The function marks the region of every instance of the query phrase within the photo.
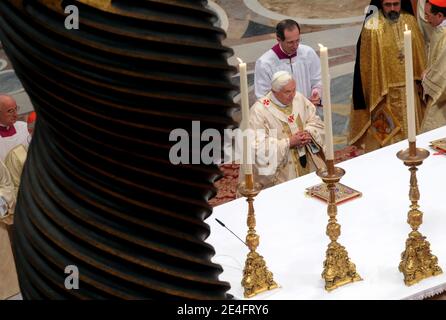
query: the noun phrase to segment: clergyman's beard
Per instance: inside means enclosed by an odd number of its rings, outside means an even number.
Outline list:
[[[395,11],[391,11],[387,13],[384,13],[384,15],[386,18],[392,22],[397,22],[400,16],[400,12]]]

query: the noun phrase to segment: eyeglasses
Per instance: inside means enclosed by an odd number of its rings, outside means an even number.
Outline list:
[[[9,114],[14,114],[19,112],[20,111],[20,107],[18,106],[16,106],[16,108],[9,109],[5,112]]]

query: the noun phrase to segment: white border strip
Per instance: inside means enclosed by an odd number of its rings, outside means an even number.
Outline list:
[[[442,294],[446,291],[446,284],[442,284],[426,290],[422,291],[410,296],[403,299],[404,300],[422,300],[434,297],[435,296]]]

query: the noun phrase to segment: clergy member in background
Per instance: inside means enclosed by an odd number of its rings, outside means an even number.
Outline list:
[[[287,19],[278,23],[276,27],[276,36],[278,43],[261,56],[256,62],[255,69],[255,94],[258,99],[264,97],[271,89],[271,82],[274,74],[278,71],[287,71],[292,74],[293,79],[296,81],[297,91],[301,93],[312,102],[316,106],[320,105],[322,92],[320,59],[316,53],[311,47],[301,44],[300,24],[293,20]]]
[[[27,123],[22,121],[17,121],[18,113],[17,105],[14,99],[7,95],[0,95],[0,160],[4,162],[10,151],[19,145],[23,145],[27,149],[31,138],[28,129]]]
[[[288,71],[279,71],[273,75],[270,85],[272,89],[252,106],[250,111],[249,128],[255,131],[255,142],[253,146],[255,153],[255,159],[253,168],[254,180],[262,184],[263,188],[269,187],[306,174],[323,165],[324,124],[316,113],[316,107],[300,93],[296,92],[296,82]],[[241,179],[243,179],[243,172],[241,172]]]
[[[417,17],[418,23],[423,35],[426,45],[427,49],[429,46],[433,28],[431,25],[427,20],[427,18],[425,14],[425,6],[427,2],[427,0],[417,0],[416,13],[417,11]],[[412,0],[412,3],[416,2]],[[414,10],[415,12],[415,8],[414,6]]]
[[[7,95],[0,95],[0,151],[1,173],[3,176],[1,182],[0,189],[4,187],[9,188],[9,182],[12,182],[14,198],[4,197],[8,206],[8,210],[7,215],[9,218],[8,222],[12,223],[12,216],[14,212],[15,200],[18,190],[23,166],[26,159],[28,147],[31,137],[28,131],[27,123],[21,121],[17,121],[17,106],[15,100],[11,97]],[[8,172],[8,175],[4,174],[5,170]]]
[[[428,58],[428,66],[422,83],[425,94],[427,98],[427,106],[426,113],[421,126],[421,132],[425,132],[446,125],[446,35],[446,0],[429,0],[426,4],[425,10],[427,20],[433,28]]]
[[[18,293],[18,284],[8,231],[8,227],[13,226],[14,213],[18,189],[20,181],[20,177],[27,154],[27,150],[30,140],[27,123],[21,121],[17,121],[17,106],[15,100],[11,97],[7,95],[0,95],[0,241],[0,300]]]
[[[375,0],[370,4],[377,6],[380,10],[373,16],[367,17],[358,41],[353,90],[353,107],[350,118],[349,144],[353,144],[368,152],[407,138],[407,124],[405,74],[404,36],[405,24],[412,31],[414,83],[409,85],[417,86],[415,98],[417,127],[419,132],[425,109],[421,97],[421,78],[426,65],[426,57],[424,40],[413,13],[410,1],[392,0]]]

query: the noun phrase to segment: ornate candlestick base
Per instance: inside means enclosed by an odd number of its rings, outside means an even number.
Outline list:
[[[334,162],[329,160],[327,163],[327,169],[318,170],[317,175],[326,183],[329,190],[329,198],[327,211],[329,216],[329,222],[327,226],[326,233],[329,237],[331,241],[326,252],[326,259],[324,262],[324,269],[322,273],[322,277],[325,281],[325,288],[328,292],[346,284],[362,280],[362,279],[356,271],[356,266],[349,259],[347,250],[341,245],[337,241],[341,233],[341,227],[336,220],[337,208],[335,201],[335,191],[336,185],[345,173],[344,169],[334,167]]]
[[[259,244],[259,237],[256,233],[255,228],[256,224],[254,207],[253,204],[254,198],[259,193],[261,189],[259,184],[255,184],[253,188],[247,188],[244,182],[238,185],[240,194],[247,198],[247,201],[249,205],[247,224],[249,229],[246,238],[246,242],[250,250],[247,256],[243,273],[243,278],[241,283],[244,289],[244,295],[246,298],[250,298],[260,293],[277,288],[279,287],[273,279],[273,274],[268,270],[264,258],[255,251]]]
[[[419,209],[418,202],[420,198],[416,174],[417,169],[429,155],[428,151],[420,148],[416,148],[415,142],[411,142],[409,149],[404,150],[397,153],[397,157],[404,162],[411,172],[409,197],[411,202],[410,210],[408,213],[408,222],[412,229],[406,242],[406,247],[401,256],[402,260],[399,265],[399,271],[404,274],[404,281],[407,286],[415,284],[426,278],[438,275],[442,273],[442,269],[438,265],[438,260],[436,256],[432,255],[430,248],[430,244],[422,234],[418,230],[423,221],[423,214]]]

